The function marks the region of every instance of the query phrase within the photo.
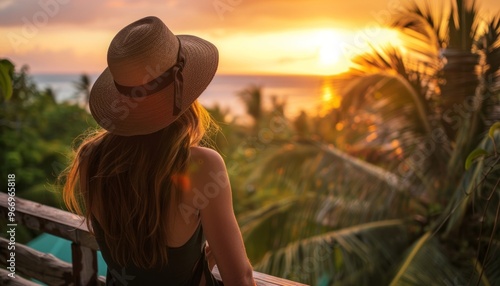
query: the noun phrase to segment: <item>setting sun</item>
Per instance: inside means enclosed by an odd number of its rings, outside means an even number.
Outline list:
[[[318,59],[321,65],[328,66],[338,63],[340,58],[342,56],[339,43],[343,40],[332,31],[326,31],[320,33],[322,39],[319,48]]]
[[[319,55],[319,59],[321,64],[326,65],[331,65],[339,61],[340,56],[339,52],[334,45],[328,44],[326,44],[320,48]]]
[[[348,55],[344,55],[341,49],[342,43],[350,43],[349,31],[329,29],[308,29],[304,30],[297,30],[255,34],[244,36],[238,34],[221,39],[212,39],[219,46],[222,57],[223,73],[250,73],[318,75],[332,75],[346,72],[350,65],[350,59]]]

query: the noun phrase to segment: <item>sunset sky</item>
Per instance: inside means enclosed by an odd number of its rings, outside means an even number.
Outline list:
[[[352,53],[367,50],[367,43],[397,43],[397,35],[383,27],[407,0],[307,0],[151,0],[147,1],[113,0],[0,0],[0,57],[7,57],[17,65],[28,64],[32,73],[98,73],[106,67],[106,54],[109,43],[118,30],[130,23],[145,16],[154,15],[162,19],[175,34],[193,34],[213,42],[220,52],[219,74],[335,74],[346,70]],[[480,5],[485,14],[499,12],[498,0],[479,0]]]

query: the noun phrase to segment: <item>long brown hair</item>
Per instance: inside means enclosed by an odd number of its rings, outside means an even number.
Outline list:
[[[179,202],[181,185],[174,179],[181,177],[186,170],[191,146],[197,145],[203,137],[207,128],[215,126],[209,114],[196,100],[177,120],[165,128],[152,134],[126,137],[114,135],[102,129],[86,138],[77,150],[75,158],[65,174],[66,180],[63,191],[64,201],[69,210],[84,216],[90,231],[92,218],[98,222],[104,233],[104,238],[113,260],[122,267],[130,263],[142,268],[149,268],[167,263],[167,225],[170,205]]]

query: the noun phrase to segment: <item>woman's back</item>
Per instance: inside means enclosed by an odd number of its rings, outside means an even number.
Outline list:
[[[146,17],[127,26],[115,36],[108,51],[108,67],[95,82],[91,90],[89,105],[92,115],[103,129],[88,137],[80,146],[69,172],[64,191],[64,200],[69,209],[86,216],[88,227],[93,229],[108,266],[109,284],[128,285],[189,285],[201,283],[214,283],[208,264],[213,259],[217,264],[225,285],[253,285],[252,270],[246,255],[242,238],[233,211],[230,185],[224,162],[218,153],[211,149],[197,147],[211,121],[207,112],[196,100],[213,78],[218,64],[218,51],[212,44],[198,37],[186,35],[176,36],[157,17]],[[205,258],[205,237],[210,246]]]
[[[233,269],[225,276],[233,276],[237,281],[239,273],[238,268],[243,269],[248,266],[248,261],[237,258],[245,256],[244,248],[233,214],[229,182],[223,160],[218,153],[208,148],[196,147],[190,147],[187,170],[184,174],[174,176],[175,185],[181,190],[178,202],[170,201],[169,213],[162,219],[166,221],[168,242],[164,246],[168,253],[168,263],[164,265],[156,265],[149,269],[135,266],[132,262],[122,266],[117,262],[113,260],[110,249],[107,245],[102,228],[95,217],[92,217],[92,225],[96,238],[108,267],[108,285],[163,285],[164,281],[169,281],[170,285],[199,285],[200,281],[204,285],[216,285],[216,281],[209,271],[208,262],[205,258],[205,235],[203,229],[203,222],[208,230],[213,242],[214,256],[218,255],[221,264],[228,263],[227,267]],[[111,211],[116,211],[124,206],[109,203]],[[144,245],[143,251],[148,252],[148,246]],[[235,235],[228,235],[228,231],[233,231]],[[140,229],[138,226],[131,225],[132,228]],[[102,216],[107,212],[98,212]],[[109,233],[112,236],[120,234]]]
[[[96,238],[104,259],[108,265],[107,281],[107,285],[127,285],[131,286],[136,285],[163,285],[167,282],[172,285],[199,285],[202,277],[204,268],[208,267],[203,259],[203,248],[205,245],[201,223],[197,228],[190,238],[182,245],[178,247],[168,247],[168,255],[170,263],[164,266],[153,267],[152,269],[143,269],[131,264],[122,267],[112,260],[110,251],[105,242],[102,229],[94,219],[92,225]]]

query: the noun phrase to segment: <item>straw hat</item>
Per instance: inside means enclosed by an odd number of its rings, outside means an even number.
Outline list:
[[[121,30],[113,39],[109,47],[107,57],[108,66],[98,78],[91,89],[89,103],[91,114],[100,126],[114,134],[125,136],[141,135],[155,132],[167,126],[178,118],[196,99],[208,86],[216,72],[218,64],[218,51],[214,45],[200,38],[189,35],[174,35],[161,20],[155,17],[146,17],[130,24]]]

